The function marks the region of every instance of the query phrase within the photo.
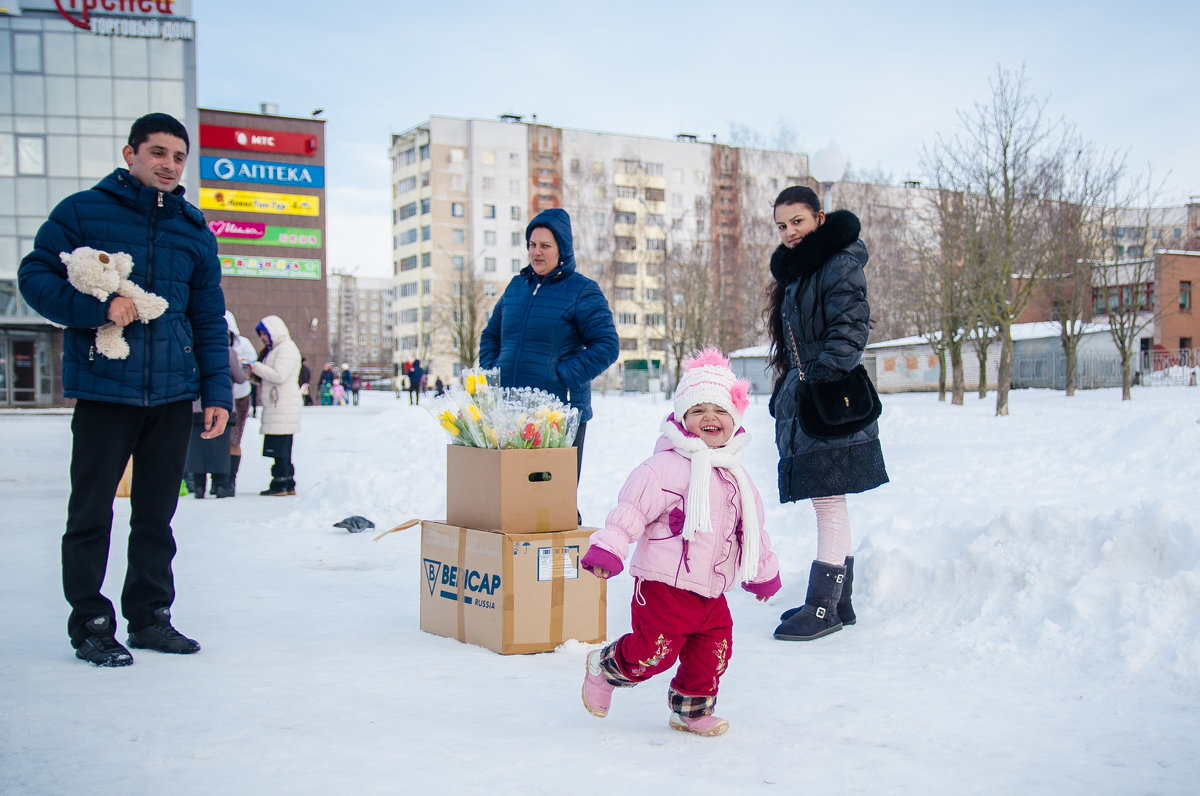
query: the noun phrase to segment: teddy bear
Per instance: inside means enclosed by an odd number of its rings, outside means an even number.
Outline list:
[[[113,294],[132,299],[140,321],[146,323],[162,315],[169,305],[164,298],[145,290],[128,279],[134,265],[132,257],[124,252],[107,253],[82,245],[71,252],[60,252],[60,258],[67,267],[68,281],[77,290],[104,302]],[[96,335],[96,351],[109,359],[125,359],[129,354],[129,347],[123,335],[123,328],[111,322],[98,327]]]

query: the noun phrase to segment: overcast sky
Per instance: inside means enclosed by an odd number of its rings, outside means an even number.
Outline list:
[[[1102,149],[1127,153],[1131,171],[1168,177],[1162,203],[1180,204],[1200,192],[1200,104],[1195,102],[1200,3],[1150,0],[1137,3],[1027,1],[975,4],[955,0],[783,3],[743,0],[678,2],[434,2],[193,0],[197,30],[199,102],[202,107],[257,112],[260,101],[274,101],[283,115],[302,116],[324,107],[326,142],[328,267],[367,276],[391,273],[390,182],[387,152],[391,136],[435,115],[493,118],[502,113],[534,114],[554,126],[666,137],[685,132],[730,143],[735,127],[756,132],[769,144],[785,134],[800,152],[839,148],[853,169],[898,180],[921,179],[921,148],[958,131],[958,113],[988,99],[997,68],[1026,71],[1030,92],[1047,100],[1049,115],[1064,118]]]

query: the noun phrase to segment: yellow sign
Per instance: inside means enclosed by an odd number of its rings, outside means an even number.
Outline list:
[[[319,196],[260,192],[217,188],[201,188],[200,207],[206,209],[259,213],[316,216],[320,215]]]

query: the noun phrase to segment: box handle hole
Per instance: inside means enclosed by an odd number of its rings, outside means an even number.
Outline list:
[[[547,482],[551,481],[552,477],[551,473],[547,471],[537,472],[530,473],[528,481],[532,482]]]

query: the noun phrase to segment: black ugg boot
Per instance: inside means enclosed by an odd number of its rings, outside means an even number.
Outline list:
[[[230,455],[230,471],[228,474],[221,476],[221,483],[217,484],[217,476],[214,475],[213,495],[218,498],[223,498],[234,497],[236,490],[235,485],[237,473],[240,465],[241,455]]]
[[[815,560],[811,566],[809,583],[805,604],[775,629],[774,637],[781,640],[800,641],[816,639],[841,629],[842,625],[837,613],[837,605],[840,598],[846,571],[846,566],[836,566]]]
[[[848,556],[845,560],[846,571],[841,594],[837,604],[837,614],[843,625],[854,625],[856,621],[856,616],[851,603],[853,576],[854,556]]]
[[[184,476],[190,493],[191,492],[196,499],[204,499],[207,483],[207,473],[189,473]]]
[[[851,602],[854,556],[848,556],[845,560],[846,573],[841,596],[838,602],[838,615],[844,625],[852,625],[856,623],[856,617]],[[787,610],[780,615],[780,620],[785,621],[800,611],[801,607],[796,607]]]

